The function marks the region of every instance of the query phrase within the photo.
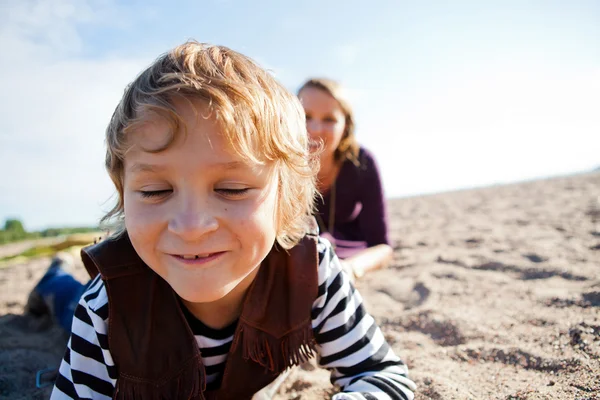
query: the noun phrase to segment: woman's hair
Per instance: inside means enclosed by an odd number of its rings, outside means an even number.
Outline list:
[[[336,81],[325,78],[311,78],[302,85],[298,91],[298,96],[305,88],[315,88],[324,91],[336,100],[339,104],[345,116],[345,129],[341,140],[334,154],[334,158],[336,161],[348,159],[355,163],[358,163],[359,145],[355,136],[355,124],[353,111],[348,100],[344,95],[342,86]]]
[[[278,198],[276,214],[278,223],[277,241],[281,247],[288,249],[296,245],[309,229],[316,190],[314,185],[319,160],[309,152],[304,112],[298,98],[288,91],[267,72],[247,57],[226,47],[209,45],[191,41],[177,47],[160,57],[128,86],[112,117],[106,132],[107,147],[105,165],[118,193],[118,203],[103,217],[102,222],[116,221],[116,234],[124,233],[124,160],[131,144],[128,140],[132,132],[143,127],[150,119],[158,117],[164,118],[172,128],[166,145],[155,151],[162,151],[172,143],[180,130],[186,134],[185,126],[172,103],[175,98],[204,100],[219,124],[224,138],[234,152],[248,162],[273,165],[278,174]]]

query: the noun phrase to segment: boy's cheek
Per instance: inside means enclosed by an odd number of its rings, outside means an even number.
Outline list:
[[[155,205],[145,203],[137,199],[133,196],[131,197],[125,196],[124,201],[124,209],[125,223],[128,231],[131,232],[135,230],[155,224],[161,220],[161,213],[157,210]]]
[[[277,203],[275,196],[267,196],[259,202],[250,203],[239,208],[236,213],[236,220],[238,220],[240,225],[248,224],[259,225],[268,225],[276,223]]]

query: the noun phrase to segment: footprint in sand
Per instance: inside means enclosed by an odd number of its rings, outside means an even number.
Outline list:
[[[421,282],[417,282],[413,288],[412,291],[413,294],[416,294],[416,296],[410,296],[413,302],[410,306],[414,307],[422,305],[429,297],[431,292],[429,288],[425,284]]]
[[[378,287],[373,287],[374,291],[385,296],[378,300],[376,296],[371,296],[368,303],[373,306],[379,303],[385,303],[387,298],[387,303],[400,303],[406,309],[411,309],[420,306],[426,302],[431,292],[427,286],[421,282],[415,283],[411,288],[406,286],[411,283],[408,280],[403,284],[391,286],[385,285],[381,285]]]
[[[593,221],[591,222],[596,222],[600,221],[600,196],[596,198],[589,201],[589,204],[585,214],[587,216]]]
[[[445,280],[464,281],[466,280],[452,272],[445,272],[443,273],[434,273],[432,274],[436,279]]]
[[[557,276],[566,280],[577,281],[585,281],[589,279],[588,277],[574,274],[570,272],[566,271],[550,269],[528,268],[516,266],[494,261],[490,261],[472,267],[472,269],[478,270],[511,273],[515,273],[518,275],[518,279],[525,280],[535,280],[548,279]]]
[[[485,241],[481,238],[470,238],[465,240],[465,244],[466,244],[468,248],[477,248]]]
[[[428,374],[427,376],[421,377],[415,376],[415,382],[418,388],[418,393],[417,398],[431,400],[458,399],[472,399],[476,398],[469,389],[468,385],[465,385],[455,379],[449,378],[446,376],[435,374]]]
[[[389,326],[396,327],[400,327],[407,331],[418,331],[430,337],[437,344],[444,347],[449,346],[454,346],[466,343],[467,339],[462,330],[455,322],[438,315],[434,315],[432,311],[424,311],[415,315],[407,316],[400,319],[389,320],[385,319],[381,322],[381,327]]]
[[[544,372],[556,372],[564,370],[571,370],[580,366],[580,360],[574,358],[564,359],[552,359],[534,355],[519,348],[480,348],[458,348],[451,356],[452,359],[468,362],[476,361],[481,363],[492,362],[505,364],[528,370],[534,370]]]
[[[576,307],[586,308],[593,307],[600,307],[600,291],[590,291],[592,292],[582,293],[580,298],[563,298],[555,297],[547,299],[543,302],[546,306],[559,308]]]
[[[548,260],[548,258],[537,255],[539,254],[531,253],[525,253],[527,254],[522,254],[523,257],[531,261],[531,262],[538,263],[544,262]]]
[[[584,293],[582,295],[582,299],[591,306],[596,307],[600,306],[600,291],[594,291],[590,292]]]

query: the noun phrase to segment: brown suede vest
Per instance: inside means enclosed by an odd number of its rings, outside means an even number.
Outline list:
[[[315,234],[307,235],[297,246],[287,251],[272,249],[261,265],[258,273],[247,293],[228,357],[220,389],[215,391],[206,391],[205,372],[198,345],[181,309],[177,295],[168,284],[142,261],[134,250],[128,236],[124,234],[116,240],[109,239],[81,250],[85,267],[92,277],[100,273],[106,285],[109,301],[108,344],[119,375],[113,399],[250,399],[252,395],[271,382],[288,367],[304,362],[314,354],[315,344],[311,324],[311,310],[318,291],[318,259]]]

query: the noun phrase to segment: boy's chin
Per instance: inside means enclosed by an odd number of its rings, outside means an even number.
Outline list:
[[[223,299],[230,293],[233,288],[228,290],[221,288],[220,290],[208,289],[199,289],[197,288],[192,290],[181,288],[173,288],[174,290],[181,299],[189,303],[200,304],[213,303]]]
[[[237,309],[242,303],[246,293],[256,276],[259,268],[254,268],[248,275],[240,277],[223,274],[219,276],[204,276],[200,279],[191,279],[187,276],[173,276],[168,282],[171,287],[180,298],[189,305],[196,304],[201,306],[206,309],[205,306],[216,306],[215,310],[226,309]]]
[[[227,284],[221,285],[214,284],[210,285],[196,284],[190,284],[190,282],[182,282],[178,286],[177,282],[170,283],[173,289],[182,300],[191,303],[202,304],[218,302],[228,297],[233,292],[238,292],[235,290],[244,280],[239,281],[229,282]]]

